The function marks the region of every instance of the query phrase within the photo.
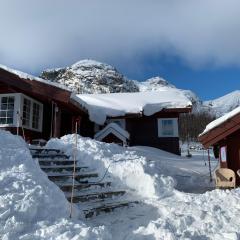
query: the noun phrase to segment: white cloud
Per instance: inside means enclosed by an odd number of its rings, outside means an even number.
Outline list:
[[[108,0],[40,0],[0,0],[0,62],[14,67],[37,71],[50,66],[67,65],[83,58],[93,58],[109,62],[116,62],[120,61],[130,64],[145,54],[161,54],[174,55],[180,58],[192,67],[212,66],[225,66],[240,65],[240,0],[203,0],[199,1],[189,0]]]

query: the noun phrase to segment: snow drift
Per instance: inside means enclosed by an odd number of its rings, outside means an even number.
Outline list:
[[[19,239],[23,240],[46,239],[46,240],[53,239],[79,239],[79,237],[86,239],[108,238],[108,234],[103,227],[91,228],[78,220],[72,221],[68,220],[69,211],[68,203],[63,193],[57,187],[54,183],[50,182],[45,174],[41,170],[36,162],[32,159],[29,151],[24,141],[19,137],[14,136],[7,132],[0,131],[0,217],[0,239],[5,240],[15,240]]]

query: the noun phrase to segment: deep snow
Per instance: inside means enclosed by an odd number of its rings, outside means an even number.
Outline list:
[[[200,180],[207,186],[208,180],[208,175],[204,181],[197,173],[208,174],[204,161],[200,160],[200,153],[191,159],[176,156],[159,150],[143,147],[125,148],[112,144],[101,143],[90,139],[78,137],[78,158],[82,164],[97,168],[101,174],[109,167],[107,179],[113,181],[115,185],[130,190],[133,196],[141,200],[141,203],[133,207],[120,209],[108,214],[103,214],[88,220],[71,220],[67,219],[69,208],[68,204],[60,190],[48,180],[46,176],[40,169],[37,163],[32,160],[30,154],[22,140],[5,132],[0,132],[0,182],[1,186],[0,205],[0,236],[4,239],[109,239],[126,239],[160,239],[164,240],[193,239],[201,240],[210,239],[218,240],[223,239],[236,240],[240,238],[239,226],[240,222],[239,216],[240,210],[240,189],[228,191],[216,190],[200,194],[186,193],[174,189],[186,181],[186,186],[198,188]],[[48,147],[55,147],[65,150],[68,154],[72,153],[74,138],[72,134],[59,139],[53,139],[48,143]],[[181,180],[174,176],[184,173],[191,180]],[[80,212],[81,206],[76,206],[75,211],[76,217]]]
[[[169,109],[180,108],[188,108],[192,106],[191,102],[182,92],[177,89],[173,88],[163,88],[159,91],[145,92],[123,93],[99,94],[85,94],[73,95],[72,98],[76,101],[88,111],[89,116],[90,120],[100,125],[103,125],[107,117],[115,117],[124,116],[128,114],[143,114],[146,116],[150,116],[157,112],[158,112],[165,108]]]

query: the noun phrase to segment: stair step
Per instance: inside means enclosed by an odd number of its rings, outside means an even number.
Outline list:
[[[58,158],[65,159],[69,159],[69,156],[68,156],[64,154],[60,153],[58,154],[32,154],[32,155],[33,158],[46,159],[46,158],[49,159],[47,158],[52,159]]]
[[[64,165],[48,166],[40,165],[41,169],[46,172],[48,173],[49,172],[57,172],[68,171],[73,172],[74,168],[74,165]],[[76,166],[75,169],[77,172],[87,170],[85,169],[89,169],[88,167],[78,166]]]
[[[80,190],[87,189],[93,187],[98,187],[102,188],[109,187],[111,186],[111,182],[107,182],[97,183],[98,182],[94,183],[92,182],[90,183],[84,183],[78,184],[80,183],[75,184],[75,188],[76,190]],[[62,191],[66,192],[70,192],[72,189],[72,185],[71,183],[67,184],[59,184],[56,182],[55,182],[60,188]]]
[[[132,205],[137,204],[140,202],[138,201],[123,201],[119,202],[115,202],[111,203],[103,204],[101,206],[93,208],[87,210],[83,210],[83,212],[85,216],[85,218],[90,218],[99,215],[100,213],[104,213],[111,212],[116,209],[119,208],[126,207],[130,207]]]
[[[53,174],[48,174],[48,178],[53,181],[56,180],[69,178],[73,178],[73,174],[71,173],[61,173],[63,174],[59,173],[57,174],[55,173],[51,173]],[[78,180],[86,178],[89,178],[98,177],[98,174],[94,172],[90,173],[92,172],[88,172],[84,173],[76,173],[75,175],[75,179]]]
[[[54,166],[63,165],[72,165],[74,164],[74,160],[66,159],[39,159],[38,161],[40,166],[42,167],[43,166],[52,166],[56,165]]]
[[[44,148],[31,148],[29,149],[32,153],[32,151],[36,152],[34,154],[49,153],[54,152],[56,155],[56,153],[59,154],[61,153],[62,155],[63,153],[62,151],[58,149]]]
[[[98,192],[86,194],[76,195],[74,195],[73,200],[74,203],[83,202],[85,202],[98,199],[104,199],[109,198],[115,196],[121,196],[125,194],[127,192],[122,190],[120,191],[112,191]],[[67,198],[70,202],[71,198],[70,196],[69,196]]]

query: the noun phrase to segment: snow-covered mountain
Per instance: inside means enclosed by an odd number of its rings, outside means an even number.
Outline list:
[[[207,107],[212,110],[213,113],[218,117],[222,116],[227,113],[231,111],[237,107],[240,106],[240,90],[236,90],[222,97],[212,100],[203,102],[203,106]]]
[[[46,70],[42,72],[40,77],[44,79],[59,83],[65,85],[73,91],[79,93],[102,93],[125,92],[135,92],[139,91],[138,86],[133,81],[129,80],[120,73],[113,67],[107,64],[99,62],[92,60],[82,60],[69,67],[64,68],[52,69]]]
[[[47,80],[65,85],[73,91],[79,93],[111,93],[118,92],[159,91],[164,88],[176,88],[175,86],[164,79],[158,76],[142,81],[130,80],[118,71],[117,69],[110,65],[93,60],[82,60],[68,67],[62,68],[51,69],[43,71],[40,77]],[[207,111],[218,117],[223,115],[240,105],[240,91],[235,91],[220,98],[214,100],[202,102],[196,94],[193,91],[178,89],[186,95],[193,104],[193,112]]]
[[[137,86],[138,84],[139,89],[141,92],[150,91],[157,91],[162,88],[165,87],[172,88],[176,88],[175,86],[169,83],[169,82],[162,78],[158,76],[156,77],[154,77],[142,82],[136,81],[135,82]]]
[[[167,81],[159,76],[151,78],[145,81],[140,82],[135,80],[130,80],[117,71],[118,70],[110,65],[92,60],[82,60],[70,66],[65,68],[48,69],[42,72],[40,76],[42,78],[48,80],[52,82],[56,82],[66,86],[75,92],[80,93],[109,93],[118,92],[159,91],[164,88],[177,88],[171,84]],[[199,98],[191,91],[178,89],[181,91],[193,102],[194,109],[198,109],[201,104]]]
[[[136,83],[138,86],[140,91],[159,91],[164,88],[175,88],[176,90],[176,87],[168,82],[168,81],[158,76],[149,79],[143,82],[140,82],[136,81]],[[183,92],[186,97],[192,102],[193,106],[193,110],[194,112],[198,112],[202,110],[202,103],[201,101],[195,93],[190,90],[186,90],[178,89],[179,91]]]

